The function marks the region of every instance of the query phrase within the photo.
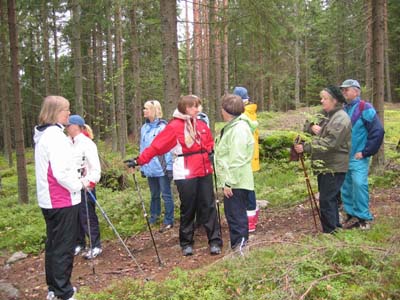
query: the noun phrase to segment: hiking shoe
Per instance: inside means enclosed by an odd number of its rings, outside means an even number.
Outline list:
[[[189,256],[193,255],[193,251],[192,246],[187,246],[183,248],[182,247],[182,252],[183,256]]]
[[[219,245],[213,244],[211,245],[210,246],[210,254],[213,255],[217,255],[221,254],[222,250],[221,252],[221,247]]]
[[[359,219],[355,217],[349,216],[348,220],[343,224],[343,228],[346,229],[358,228],[360,224],[359,221],[360,221]]]
[[[364,220],[360,220],[359,223],[359,228],[362,230],[369,230],[371,227],[371,223],[368,221]]]
[[[163,224],[159,230],[160,233],[163,233],[173,228],[173,224],[164,224],[164,226]]]
[[[74,252],[74,256],[76,256],[85,248],[83,246],[79,245],[77,247],[76,245]]]
[[[49,291],[47,295],[46,300],[55,300],[56,299],[55,295],[53,291]]]
[[[102,253],[102,248],[98,247],[94,247],[93,249],[89,249],[89,251],[87,251],[84,255],[83,254],[84,258],[88,259],[92,259],[97,257],[98,256]]]

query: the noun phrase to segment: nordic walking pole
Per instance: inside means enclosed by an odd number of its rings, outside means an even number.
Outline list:
[[[89,190],[84,189],[83,191],[84,195],[85,207],[86,212],[87,230],[88,228],[89,244],[90,249],[89,252],[89,257],[91,261],[93,275],[95,275],[95,266],[92,257],[92,253],[93,249],[92,244],[92,239],[90,222],[88,205],[87,192],[89,192]]]
[[[144,202],[142,196],[140,188],[135,175],[135,169],[132,173],[136,188],[137,191],[140,199],[143,211],[143,214],[146,220],[147,225],[152,239],[153,244],[157,257],[159,265],[162,266],[162,262],[159,255],[158,251],[153,234],[149,221],[147,213]]]
[[[303,153],[298,153],[298,156],[300,160],[304,174],[307,188],[307,192],[308,192],[311,209],[315,227],[316,230],[319,231],[318,228],[316,219],[315,214],[315,210],[317,213],[320,221],[321,221],[321,217],[314,193],[313,193],[309,177],[305,166]],[[299,144],[300,142],[300,136],[299,134],[295,140],[295,144]]]
[[[128,254],[137,266],[140,271],[144,276],[145,274],[143,270],[138,263],[136,259],[127,246],[124,242],[116,229],[112,223],[103,209],[98,202],[96,198],[92,192],[88,190],[88,193],[97,206],[101,212],[103,216],[112,229],[115,234],[127,252]],[[147,278],[144,279],[148,280]]]
[[[217,207],[218,223],[219,221],[220,235],[222,239],[222,227],[221,222],[220,207],[220,203],[218,197],[218,192],[217,181],[216,170],[215,166],[214,157],[212,158],[213,170],[214,183],[215,191],[215,196]]]

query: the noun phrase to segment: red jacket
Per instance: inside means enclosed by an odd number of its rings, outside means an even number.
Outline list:
[[[189,149],[185,143],[184,132],[184,127],[185,121],[176,117],[171,121],[170,121],[163,131],[158,134],[149,147],[146,148],[137,159],[140,166],[147,163],[155,156],[164,154],[171,150],[173,157],[173,176],[174,180],[187,179],[206,176],[213,172],[209,156],[213,149],[214,143],[212,135],[210,130],[204,122],[196,122],[196,132],[201,141],[198,143],[194,142]]]

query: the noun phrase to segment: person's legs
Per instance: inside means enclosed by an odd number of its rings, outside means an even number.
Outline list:
[[[73,266],[74,250],[76,243],[79,222],[78,219],[79,206],[76,205],[71,207],[56,209],[52,209],[42,210],[46,221],[47,230],[46,253],[46,280],[49,286],[49,291],[53,291],[56,296],[62,299],[69,299],[74,293],[74,291],[70,281]]]
[[[338,211],[337,194],[344,179],[344,173],[327,173],[325,174],[318,174],[317,181],[318,179],[318,186],[320,194],[319,200],[320,206],[321,217],[321,221],[324,233],[329,233],[333,232],[336,228],[338,223]]]
[[[159,178],[157,177],[147,177],[150,190],[151,197],[150,210],[150,223],[153,224],[155,223],[161,214],[161,206],[160,187]]]
[[[256,195],[254,190],[248,192],[248,197],[247,210],[252,211],[252,210],[256,210],[256,205],[257,207],[256,200]]]
[[[161,190],[162,197],[164,201],[165,210],[164,221],[163,223],[166,225],[171,224],[171,226],[174,222],[174,203],[172,195],[172,191],[171,187],[170,180],[166,174],[165,176],[159,177],[160,186]]]
[[[203,219],[202,223],[206,230],[208,238],[209,244],[216,245],[220,247],[222,246],[222,239],[220,233],[220,225],[218,219],[216,205],[214,195],[213,186],[212,175],[208,175],[200,178],[198,183],[196,199],[200,213]]]
[[[92,246],[93,248],[98,247],[96,248],[101,248],[100,233],[99,223],[97,214],[96,213],[96,206],[95,201],[93,201],[92,197],[88,192],[87,195],[88,207],[89,217],[90,227],[92,242]],[[95,190],[90,191],[96,199],[97,199]]]
[[[235,247],[243,241],[248,241],[248,225],[246,209],[247,204],[248,200],[248,193],[249,191],[241,189],[233,189],[233,196],[229,198],[224,197],[224,204],[225,214],[228,224],[229,228],[231,248]]]
[[[370,211],[369,206],[368,176],[369,164],[369,158],[360,160],[355,163],[353,174],[354,174],[353,179],[353,193],[355,201],[353,207],[353,215],[359,219],[369,221],[373,220],[373,217]]]
[[[353,205],[354,205],[353,190],[353,180],[354,172],[352,171],[352,167],[350,163],[348,171],[345,176],[345,178],[340,191],[341,193],[341,197],[343,205],[344,210],[347,215],[354,216]]]
[[[179,237],[180,245],[182,248],[193,245],[194,225],[194,218],[197,205],[196,195],[197,193],[197,186],[198,178],[192,178],[194,179],[176,180],[175,181],[179,193],[179,197],[181,202],[180,207],[180,220]]]

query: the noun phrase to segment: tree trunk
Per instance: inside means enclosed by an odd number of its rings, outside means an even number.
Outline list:
[[[393,102],[391,90],[390,66],[389,59],[389,47],[388,30],[388,26],[387,5],[387,0],[385,0],[384,7],[384,26],[385,30],[384,41],[384,45],[385,51],[384,49],[385,68],[385,72],[386,92],[386,101],[391,103]]]
[[[99,48],[100,43],[101,45],[101,29],[99,24],[96,24],[96,28],[93,31],[93,59],[94,81],[94,115],[92,119],[93,131],[95,137],[100,139],[100,126],[102,118],[101,112],[102,94],[101,85],[103,81],[102,74],[100,69],[100,65],[102,65],[102,61],[101,54]]]
[[[300,44],[299,35],[300,34],[296,33],[295,50],[295,105],[296,109],[300,107]]]
[[[82,69],[81,46],[81,39],[80,22],[81,8],[78,0],[72,0],[72,17],[73,21],[72,32],[72,44],[74,60],[74,76],[75,98],[75,109],[76,113],[82,116],[84,112],[83,103],[83,98],[82,75]]]
[[[131,35],[131,51],[132,73],[134,85],[134,94],[132,98],[131,105],[132,112],[133,116],[132,124],[133,126],[132,130],[134,133],[134,142],[139,144],[140,136],[140,131],[141,125],[143,121],[142,111],[141,88],[141,78],[140,55],[138,38],[138,34],[136,12],[137,7],[133,6],[130,11]],[[168,115],[167,119],[170,117]]]
[[[116,33],[115,33],[116,65],[117,70],[116,75],[117,84],[116,91],[117,114],[118,134],[118,144],[120,153],[122,158],[124,158],[126,154],[127,132],[127,124],[125,104],[125,99],[124,86],[125,88],[124,79],[123,50],[122,29],[122,15],[120,3],[121,2],[117,1],[115,9],[115,27]]]
[[[53,29],[52,27],[53,33],[53,38],[54,46],[53,44],[54,58],[54,70],[55,82],[55,86],[54,90],[56,95],[60,95],[60,80],[59,71],[58,50],[58,39],[57,35],[58,29],[57,24],[57,20],[55,8],[54,6],[56,5],[54,0],[53,4],[52,13],[52,17],[53,25],[52,23]]]
[[[162,53],[164,80],[164,97],[165,101],[164,106],[164,110],[167,116],[171,116],[180,96],[180,89],[179,68],[177,38],[177,12],[176,1],[166,0],[160,0],[161,26]]]
[[[223,0],[224,14],[224,38],[223,45],[224,55],[223,53],[224,61],[224,93],[228,93],[229,91],[229,76],[228,61],[229,63],[228,54],[228,0]]]
[[[112,18],[110,12],[113,6],[110,1],[108,7],[106,8],[107,20],[107,41],[106,45],[107,57],[107,83],[106,87],[107,93],[107,97],[110,104],[109,119],[108,117],[107,126],[109,126],[111,130],[112,149],[113,153],[118,151],[118,138],[116,118],[116,109],[114,83],[113,57],[113,47],[111,27],[112,22]]]
[[[47,0],[42,0],[41,7],[41,18],[43,28],[41,32],[42,34],[43,59],[43,71],[44,79],[43,77],[44,82],[45,96],[50,95],[50,67],[49,44],[49,37],[48,14]]]
[[[366,89],[363,95],[365,99],[369,99],[372,103],[373,99],[372,95],[373,93],[373,75],[372,71],[373,59],[372,55],[373,51],[372,47],[373,43],[373,25],[372,4],[372,0],[365,0],[366,10],[366,31],[365,29],[366,34],[365,67],[365,77]]]
[[[193,61],[194,59],[194,92],[197,96],[201,97],[203,96],[202,83],[202,77],[201,60],[202,56],[201,51],[202,36],[201,32],[200,15],[200,5],[199,0],[193,0],[193,30],[194,34],[193,41],[194,42],[193,49],[194,56]]]
[[[25,152],[23,129],[23,125],[22,106],[21,108],[22,101],[20,91],[19,71],[18,52],[18,37],[17,30],[15,0],[8,0],[8,12],[9,34],[11,61],[11,67],[14,102],[14,111],[13,118],[15,121],[15,138],[17,162],[18,184],[18,194],[20,203],[29,203],[28,192],[28,184],[26,167]]]
[[[259,85],[258,100],[259,106],[258,110],[260,111],[264,111],[265,107],[263,106],[265,105],[264,96],[265,83],[264,74],[264,56],[263,49],[262,49],[259,44],[258,54],[259,58],[258,57],[259,69],[260,67],[258,74],[259,81]]]
[[[208,8],[207,4],[205,0],[201,0],[201,20],[202,26],[201,24],[202,36],[202,60],[203,91],[204,107],[205,110],[208,114],[210,106],[209,104],[210,98],[209,65],[210,52],[209,41],[209,29],[208,22],[209,24]]]
[[[185,34],[186,50],[187,70],[188,91],[188,94],[192,94],[193,85],[192,78],[192,59],[191,52],[190,33],[189,28],[188,7],[188,2],[189,1],[185,0]]]
[[[373,27],[373,44],[374,72],[373,98],[374,100],[373,104],[382,123],[384,126],[384,35],[385,31],[384,12],[384,6],[385,0],[375,0],[373,3],[373,8],[372,15],[374,16]],[[379,173],[384,171],[384,146],[382,143],[382,146],[377,154],[373,157],[372,164],[372,170]]]
[[[1,114],[2,126],[4,149],[4,155],[8,162],[8,166],[11,167],[13,166],[12,148],[11,131],[12,126],[10,125],[11,120],[10,115],[9,100],[10,102],[7,84],[9,81],[9,58],[7,48],[7,40],[6,38],[7,26],[5,14],[6,13],[3,6],[3,0],[0,0],[0,24],[1,28],[0,33],[0,57],[3,66],[3,70],[0,74],[0,92]]]

